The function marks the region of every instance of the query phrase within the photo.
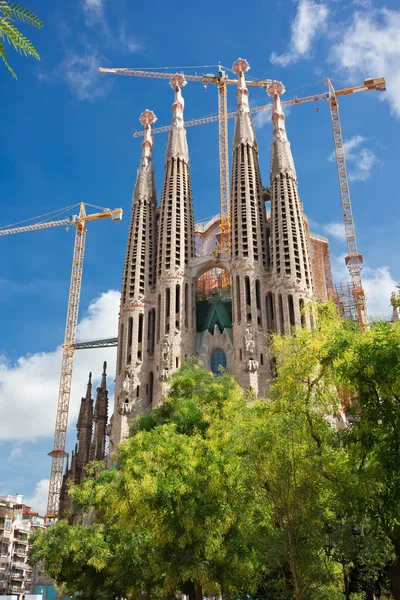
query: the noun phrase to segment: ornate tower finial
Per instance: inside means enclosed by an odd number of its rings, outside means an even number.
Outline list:
[[[152,136],[151,128],[152,124],[156,122],[157,118],[154,112],[148,109],[146,109],[140,116],[139,121],[143,126],[145,130],[144,137],[142,144],[142,158],[151,158],[152,149],[154,144],[153,134]]]
[[[245,59],[239,58],[233,65],[232,70],[238,77],[238,87],[236,92],[237,102],[237,116],[235,122],[234,145],[234,149],[238,144],[247,143],[255,147],[257,147],[257,145],[250,113],[248,94],[249,94],[245,78],[245,73],[251,68]]]
[[[290,148],[290,144],[287,137],[285,122],[285,117],[280,100],[280,96],[284,94],[286,90],[283,84],[278,81],[274,81],[268,86],[267,93],[273,99],[272,120],[274,131],[271,158],[271,178],[277,174],[282,173],[289,173],[296,179],[296,173],[292,154]]]
[[[184,128],[184,119],[183,114],[185,105],[181,90],[187,83],[187,82],[183,74],[176,74],[171,78],[170,83],[171,88],[174,90],[174,101],[172,107],[172,128],[169,134],[166,156],[166,162],[173,157],[182,159],[189,163],[189,156],[186,138],[186,132]]]

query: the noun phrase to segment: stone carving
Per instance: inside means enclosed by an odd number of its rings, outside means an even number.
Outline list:
[[[119,409],[120,414],[124,415],[128,415],[132,412],[133,406],[133,402],[129,402],[127,398],[125,401],[120,404]]]
[[[169,358],[170,350],[171,346],[170,345],[169,339],[165,338],[163,343],[162,352],[162,359],[164,363],[167,363]]]
[[[127,371],[124,379],[122,383],[122,390],[128,394],[131,388],[131,380],[128,372]]]
[[[259,366],[259,361],[251,358],[246,361],[245,370],[251,373],[254,373],[258,370]]]
[[[169,374],[169,369],[167,368],[163,368],[160,375],[160,380],[164,382],[167,381]]]
[[[246,330],[245,336],[244,337],[245,345],[245,349],[247,353],[251,354],[254,352],[255,348],[255,343],[253,339],[253,335],[250,329],[250,324],[248,324]]]

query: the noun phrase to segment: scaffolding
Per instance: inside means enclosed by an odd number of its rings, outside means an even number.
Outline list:
[[[357,308],[355,300],[354,291],[354,286],[352,280],[347,282],[335,284],[333,290],[332,294],[332,298],[337,305],[340,311],[341,315],[343,319],[349,319],[356,322],[358,321],[358,315]]]
[[[224,250],[221,247],[221,222],[220,213],[210,218],[196,223],[195,230],[196,256],[217,255]],[[196,286],[197,295],[199,299],[207,299],[217,292],[221,293],[224,297],[230,297],[231,293],[229,283],[230,278],[226,278],[226,273],[223,269],[217,268],[212,268],[198,278]]]

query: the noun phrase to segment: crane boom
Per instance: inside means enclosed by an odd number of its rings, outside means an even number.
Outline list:
[[[55,227],[64,225],[67,226],[74,222],[72,217],[66,219],[55,221],[44,222],[16,228],[12,228],[4,229],[0,230],[0,236],[3,236],[13,234],[21,233],[30,231],[43,229]]]
[[[373,90],[386,91],[386,82],[384,77],[366,80],[367,84],[350,87],[335,91],[335,96],[338,97],[364,91]],[[295,98],[280,102],[283,106],[290,106],[323,100],[329,101],[331,97],[331,92],[325,92],[300,98]],[[191,120],[185,122],[185,127],[189,127],[219,121],[219,114]],[[256,114],[273,108],[273,103],[250,108],[250,114]],[[166,132],[171,129],[171,125],[157,127],[152,129],[152,134]],[[132,134],[134,138],[144,136],[144,131],[138,131]],[[236,116],[237,112],[227,112],[226,116],[228,119]]]

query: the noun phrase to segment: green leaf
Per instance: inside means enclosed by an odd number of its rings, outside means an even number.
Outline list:
[[[9,43],[12,44],[16,51],[32,56],[38,60],[40,60],[40,57],[33,45],[13,24],[9,22],[4,17],[0,19],[0,29],[4,34]]]
[[[12,18],[21,21],[38,28],[42,28],[44,25],[42,20],[29,10],[14,2],[8,2],[5,0],[0,0],[0,11],[3,12],[4,16],[8,18]]]
[[[18,79],[16,74],[9,64],[7,59],[4,47],[2,42],[0,40],[0,56],[2,59],[5,65],[15,79]]]

